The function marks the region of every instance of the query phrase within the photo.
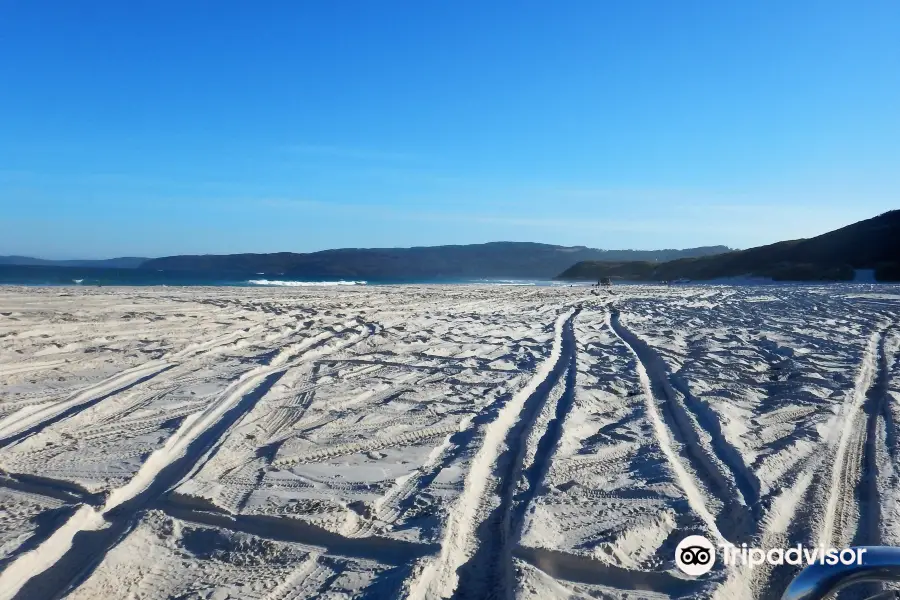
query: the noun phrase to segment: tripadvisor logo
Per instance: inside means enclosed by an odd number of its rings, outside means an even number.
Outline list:
[[[726,567],[747,566],[751,568],[765,564],[776,566],[787,564],[797,566],[818,564],[823,565],[862,565],[867,548],[839,548],[819,546],[813,547],[805,547],[801,544],[788,548],[772,548],[767,550],[749,547],[745,543],[738,546],[726,542],[718,548],[722,552],[721,561]],[[685,574],[695,577],[708,573],[715,565],[717,549],[715,545],[704,536],[692,535],[683,539],[677,546],[675,552],[675,564]]]
[[[676,546],[675,557],[676,566],[687,575],[694,576],[704,575],[711,570],[715,562],[716,548],[711,542],[703,536],[693,535],[685,538]]]

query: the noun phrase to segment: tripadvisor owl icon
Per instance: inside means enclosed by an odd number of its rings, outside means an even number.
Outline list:
[[[684,573],[691,576],[699,576],[705,574],[711,570],[715,562],[715,546],[703,536],[693,535],[685,538],[676,546],[675,557],[676,566]]]

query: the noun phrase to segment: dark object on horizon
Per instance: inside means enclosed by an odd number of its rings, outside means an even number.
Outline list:
[[[651,264],[677,258],[705,256],[730,251],[727,247],[717,246],[677,250],[600,250],[581,246],[569,247],[535,243],[494,242],[482,244],[403,248],[340,249],[301,254],[293,253],[176,256],[147,260],[141,269],[212,271],[254,276],[258,273],[278,273],[290,278],[322,279],[326,278],[380,280],[424,280],[491,278],[521,278],[550,279],[575,262],[587,260],[643,260]]]
[[[873,270],[875,280],[883,282],[900,281],[900,210],[895,210],[812,238],[780,242],[764,246],[710,256],[678,259],[661,263],[641,261],[583,261],[575,264],[556,277],[562,280],[596,280],[602,277],[613,277],[636,281],[666,281],[676,283],[680,280],[707,280],[738,277],[760,277],[780,281],[850,281],[855,278],[857,270]]]

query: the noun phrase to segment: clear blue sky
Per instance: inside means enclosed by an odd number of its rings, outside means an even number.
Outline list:
[[[0,252],[55,258],[313,250],[331,247],[396,246],[515,240],[615,248],[657,248],[720,244],[742,247],[820,233],[900,205],[900,1],[706,1],[368,1],[2,0],[0,15]]]

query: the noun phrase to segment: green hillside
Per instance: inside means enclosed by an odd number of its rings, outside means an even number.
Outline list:
[[[296,278],[333,278],[379,280],[474,278],[551,278],[575,262],[590,260],[641,260],[657,262],[678,258],[702,256],[728,251],[728,247],[718,246],[678,250],[602,250],[579,246],[569,247],[534,243],[494,242],[484,244],[378,249],[339,249],[308,253],[288,253],[176,256],[149,260],[141,266],[148,269],[228,272],[246,274],[264,273]]]
[[[595,280],[605,277],[639,281],[659,281],[680,279],[705,280],[745,276],[770,278],[777,281],[848,281],[854,279],[856,269],[873,269],[877,281],[900,281],[900,210],[895,210],[813,238],[779,242],[774,244],[711,256],[683,258],[659,263],[637,262],[584,261],[576,264],[558,275],[559,280]]]

